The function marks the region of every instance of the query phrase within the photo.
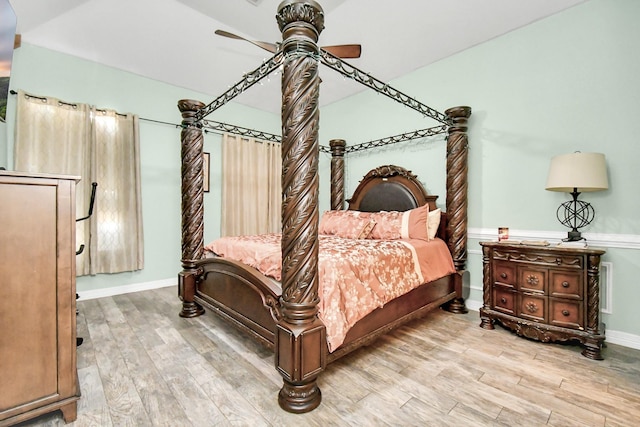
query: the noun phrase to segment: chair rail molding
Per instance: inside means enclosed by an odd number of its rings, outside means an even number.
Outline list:
[[[640,235],[634,234],[593,233],[582,233],[582,235],[587,241],[590,246],[606,248],[635,249],[640,249]],[[509,238],[515,240],[548,240],[551,244],[560,242],[566,236],[566,232],[550,231],[509,229]],[[468,238],[482,240],[497,240],[497,227],[495,228],[468,228]]]

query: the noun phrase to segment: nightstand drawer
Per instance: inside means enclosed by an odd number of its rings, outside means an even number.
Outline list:
[[[552,271],[550,279],[550,288],[549,292],[550,296],[556,296],[565,298],[582,299],[583,290],[582,289],[582,276],[580,272],[574,272]]]
[[[526,292],[531,292],[535,293],[546,294],[547,288],[547,275],[548,273],[547,269],[537,269],[533,267],[524,267],[519,269],[519,273],[518,286],[519,290]]]
[[[500,283],[515,286],[517,277],[516,274],[516,266],[512,263],[496,261],[493,266],[493,279],[494,283]]]
[[[519,294],[518,297],[517,312],[517,316],[538,322],[546,323],[546,313],[547,297],[533,294]]]
[[[575,329],[583,329],[583,323],[582,302],[570,300],[550,298],[549,300],[550,324],[557,326]]]
[[[493,308],[498,311],[508,314],[514,314],[516,294],[513,288],[507,286],[495,285],[493,291]]]

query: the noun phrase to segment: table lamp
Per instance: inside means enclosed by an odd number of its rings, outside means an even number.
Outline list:
[[[578,229],[589,225],[595,217],[594,208],[588,203],[577,199],[581,192],[588,192],[599,191],[608,189],[608,182],[605,158],[604,154],[575,152],[570,154],[559,155],[552,158],[546,185],[546,190],[552,191],[569,192],[572,196],[572,200],[562,203],[557,210],[557,217],[560,223],[571,229],[568,233],[568,237],[563,241],[578,241],[583,239]]]

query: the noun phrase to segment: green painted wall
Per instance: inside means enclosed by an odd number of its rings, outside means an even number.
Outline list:
[[[556,208],[570,196],[544,190],[550,157],[575,151],[606,153],[609,170],[610,190],[582,195],[596,209],[596,220],[583,231],[610,241],[625,240],[624,248],[609,248],[603,261],[612,263],[613,295],[613,314],[602,316],[609,330],[640,336],[640,313],[637,309],[640,293],[636,278],[640,268],[640,218],[640,198],[636,197],[640,173],[637,165],[640,149],[633,127],[640,114],[640,27],[636,22],[640,14],[640,2],[633,0],[592,0],[568,10],[462,52],[390,82],[392,86],[441,111],[453,106],[468,105],[474,109],[470,122],[469,180],[469,228],[481,237],[469,240],[470,300],[482,302],[481,259],[478,240],[496,238],[498,227],[505,226],[543,238],[551,238],[567,231],[555,218]],[[376,94],[366,92],[322,109],[322,143],[332,138],[343,138],[353,144],[431,126],[437,123]],[[348,158],[348,195],[352,192],[361,177],[373,166],[394,163],[407,167],[424,180],[429,191],[442,195],[439,205],[444,205],[444,143],[441,139],[421,146],[419,141]],[[418,55],[436,41],[427,40],[416,44],[409,54]]]
[[[180,124],[181,117],[176,105],[179,99],[198,99],[208,104],[216,95],[197,93],[84,60],[27,44],[15,51],[10,85],[14,90],[21,89],[33,94],[54,97],[70,102],[86,103],[123,112],[132,112],[144,118]],[[180,268],[181,249],[180,144],[180,129],[172,126],[140,121],[143,214],[145,245],[145,268],[137,272],[78,278],[77,285],[79,292],[103,288],[143,283],[176,278]],[[220,182],[220,135],[208,133],[205,137],[205,150],[211,153],[211,172],[212,191],[205,195],[205,211],[206,219],[205,239],[210,240],[219,236],[220,190],[214,183]],[[280,122],[278,116],[230,103],[209,117],[214,120],[255,128],[275,133],[279,132]],[[0,165],[13,166],[13,131],[15,119],[15,97],[11,96],[6,126],[1,127],[0,150]]]

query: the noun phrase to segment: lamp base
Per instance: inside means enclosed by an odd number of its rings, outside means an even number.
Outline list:
[[[570,242],[574,242],[583,240],[581,233],[577,230],[590,224],[595,216],[595,212],[593,208],[589,203],[579,200],[578,199],[579,192],[574,188],[572,194],[572,200],[562,203],[559,207],[556,213],[557,217],[561,224],[572,230],[568,232],[568,237],[562,241]]]
[[[565,240],[564,238],[563,241],[568,242],[572,242],[584,240],[584,238],[582,237],[580,232],[576,230],[573,230],[568,232],[568,236]]]

